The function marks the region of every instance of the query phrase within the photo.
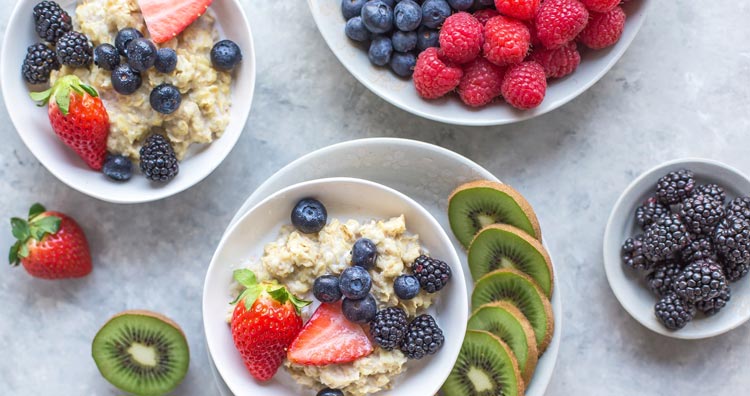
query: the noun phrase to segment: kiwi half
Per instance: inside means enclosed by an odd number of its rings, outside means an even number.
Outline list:
[[[535,334],[531,325],[521,311],[512,304],[504,301],[481,306],[470,316],[467,329],[488,331],[502,340],[509,346],[517,360],[525,383],[529,383],[533,375],[538,359],[538,352]]]
[[[498,269],[507,268],[517,269],[531,277],[541,288],[548,298],[552,295],[554,284],[554,276],[550,258],[543,245],[517,228],[509,225],[491,225],[482,229],[473,240],[468,251],[468,263],[473,279],[478,279],[488,273]]]
[[[442,389],[444,396],[520,396],[524,394],[524,383],[519,370],[517,361],[509,347],[499,338],[486,331],[468,330],[456,363]]]
[[[162,395],[174,389],[185,377],[189,364],[189,347],[184,334],[178,325],[162,315],[148,311],[133,310],[123,312],[111,318],[99,331],[95,337],[92,346],[92,355],[101,374],[112,384],[123,391],[140,396],[152,396]]]
[[[477,280],[472,296],[472,306],[475,310],[486,304],[505,301],[512,304],[518,308],[528,320],[534,331],[538,348],[540,355],[546,350],[552,338],[554,326],[554,318],[550,302],[539,287],[531,278],[519,271],[512,269],[502,269],[490,273]]]
[[[541,240],[541,229],[535,213],[526,199],[512,187],[501,183],[483,180],[463,184],[453,191],[449,199],[448,215],[452,231],[456,237],[464,247],[468,248],[475,234],[484,227],[493,224],[507,224],[512,225],[522,230],[534,238]]]

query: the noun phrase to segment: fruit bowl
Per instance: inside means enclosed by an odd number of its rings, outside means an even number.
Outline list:
[[[167,184],[158,185],[137,174],[126,183],[115,183],[99,172],[91,170],[75,153],[64,145],[52,131],[45,107],[37,107],[29,97],[30,88],[38,89],[25,83],[20,70],[28,46],[40,40],[35,31],[32,15],[33,7],[40,1],[34,0],[19,0],[12,13],[7,27],[0,60],[0,83],[7,110],[14,126],[22,140],[36,158],[59,180],[80,192],[105,201],[117,203],[138,203],[158,200],[178,193],[198,183],[210,174],[224,159],[232,149],[242,133],[251,107],[255,82],[255,55],[251,30],[239,0],[215,0],[208,11],[216,17],[220,36],[237,42],[243,51],[243,60],[233,72],[231,88],[232,103],[229,122],[222,136],[209,145],[193,145],[180,165],[180,174]],[[60,5],[74,17],[75,0],[60,0]]]
[[[496,102],[482,108],[474,109],[464,105],[456,97],[449,97],[428,101],[420,98],[414,88],[412,80],[399,78],[387,68],[374,67],[368,59],[367,53],[345,36],[344,31],[345,21],[340,8],[340,0],[307,0],[316,24],[324,39],[334,54],[352,75],[371,91],[392,104],[406,111],[425,118],[449,124],[477,126],[500,125],[513,123],[533,118],[551,111],[569,102],[592,86],[609,71],[629,47],[643,23],[648,10],[654,0],[632,0],[623,5],[628,18],[621,40],[615,46],[599,51],[583,51],[581,63],[576,72],[566,78],[550,81],[546,97],[541,105],[535,109],[524,111],[515,110],[502,101]]]
[[[640,280],[640,275],[633,270],[623,265],[620,253],[623,242],[636,233],[635,210],[647,198],[653,195],[653,191],[658,179],[670,172],[682,169],[691,169],[695,174],[696,184],[715,183],[725,188],[728,200],[750,193],[750,179],[735,168],[713,160],[688,158],[669,161],[645,172],[629,185],[617,201],[611,213],[606,229],[603,242],[604,264],[609,283],[615,295],[627,312],[640,323],[654,332],[670,337],[684,339],[700,339],[716,336],[740,326],[750,318],[750,281],[744,278],[730,284],[732,293],[731,300],[721,311],[713,316],[696,318],[680,330],[671,331],[664,327],[654,314],[655,297]]]
[[[407,362],[407,372],[398,378],[392,390],[379,393],[394,396],[404,396],[418,394],[435,394],[449,374],[458,355],[466,328],[468,313],[467,293],[460,261],[449,237],[432,215],[410,198],[390,188],[365,180],[349,178],[332,178],[314,180],[293,185],[274,193],[250,210],[225,233],[213,257],[205,279],[203,298],[204,329],[210,354],[222,378],[236,396],[251,395],[282,396],[293,394],[313,396],[318,390],[300,388],[283,368],[272,380],[263,384],[256,382],[246,369],[239,354],[235,348],[226,318],[230,308],[232,272],[250,258],[259,258],[266,243],[276,239],[280,226],[288,224],[291,208],[302,198],[313,196],[326,205],[329,218],[364,220],[376,218],[386,218],[405,214],[408,232],[419,235],[422,245],[429,250],[431,256],[441,258],[453,268],[453,279],[440,293],[435,305],[427,311],[435,317],[445,336],[445,344],[436,354],[417,361]]]

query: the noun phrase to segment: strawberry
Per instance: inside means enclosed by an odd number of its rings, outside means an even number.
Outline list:
[[[15,266],[21,263],[29,274],[35,277],[46,279],[57,279],[83,277],[92,272],[92,263],[87,240],[84,233],[78,224],[71,218],[59,212],[47,211],[41,204],[34,204],[29,211],[28,220],[17,218],[11,218],[12,232],[17,241],[10,249],[9,258],[11,265]]]
[[[170,40],[178,35],[203,14],[211,4],[213,0],[137,0],[152,39],[156,43],[162,43]]]
[[[81,82],[76,75],[67,75],[57,80],[51,88],[45,91],[31,93],[31,98],[41,106],[48,103],[48,114],[53,129],[57,135],[65,144],[71,148],[94,170],[101,170],[105,161],[107,141],[109,130],[109,119],[105,108],[96,90],[92,87]]]
[[[318,366],[347,363],[369,355],[373,352],[372,343],[361,326],[346,319],[341,310],[341,303],[322,304],[316,311],[289,348],[288,359],[293,363],[303,365]]]
[[[297,336],[302,328],[303,323],[300,315],[300,309],[311,302],[298,299],[285,288],[276,283],[265,282],[258,283],[255,274],[249,270],[236,270],[233,277],[246,288],[237,298],[231,322],[231,330],[234,343],[251,375],[260,381],[268,381],[273,377],[285,358],[287,349]]]

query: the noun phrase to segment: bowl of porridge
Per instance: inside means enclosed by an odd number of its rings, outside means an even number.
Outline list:
[[[323,388],[341,389],[346,396],[398,396],[435,394],[449,374],[459,353],[466,329],[468,305],[464,276],[458,256],[446,233],[432,215],[412,199],[390,188],[366,180],[349,178],[330,178],[310,181],[290,186],[266,198],[227,231],[212,259],[204,283],[203,306],[204,328],[210,353],[221,376],[235,395],[285,396],[290,395],[313,396]],[[258,381],[249,371],[235,343],[230,325],[235,307],[230,304],[242,289],[232,278],[236,270],[251,270],[259,280],[276,282],[298,298],[313,302],[302,309],[300,315],[305,325],[301,334],[324,306],[333,306],[319,302],[313,286],[317,278],[326,275],[338,276],[353,266],[352,247],[362,237],[371,240],[377,248],[377,260],[369,271],[372,279],[371,293],[380,311],[393,306],[402,309],[410,320],[422,315],[430,315],[442,332],[444,340],[438,351],[418,359],[401,349],[385,350],[372,338],[371,323],[361,326],[374,345],[367,354],[347,363],[317,364],[301,363],[295,356],[296,341],[289,349],[289,356],[269,381]],[[441,260],[451,268],[451,278],[439,292],[428,293],[423,290],[413,299],[400,299],[394,291],[393,281],[399,276],[410,272],[412,263],[424,256]],[[289,217],[295,205],[305,198],[312,198],[324,204],[327,212],[327,221],[318,233],[304,233],[294,226]]]

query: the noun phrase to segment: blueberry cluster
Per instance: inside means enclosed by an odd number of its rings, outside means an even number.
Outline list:
[[[644,273],[648,287],[660,298],[655,307],[656,317],[669,329],[678,330],[691,321],[698,311],[707,316],[716,314],[727,304],[731,296],[729,284],[745,276],[750,270],[750,197],[739,197],[726,204],[726,192],[721,186],[714,184],[698,184],[692,171],[682,169],[667,174],[657,181],[655,194],[636,209],[636,222],[644,232],[626,240],[622,248],[623,265]]]

